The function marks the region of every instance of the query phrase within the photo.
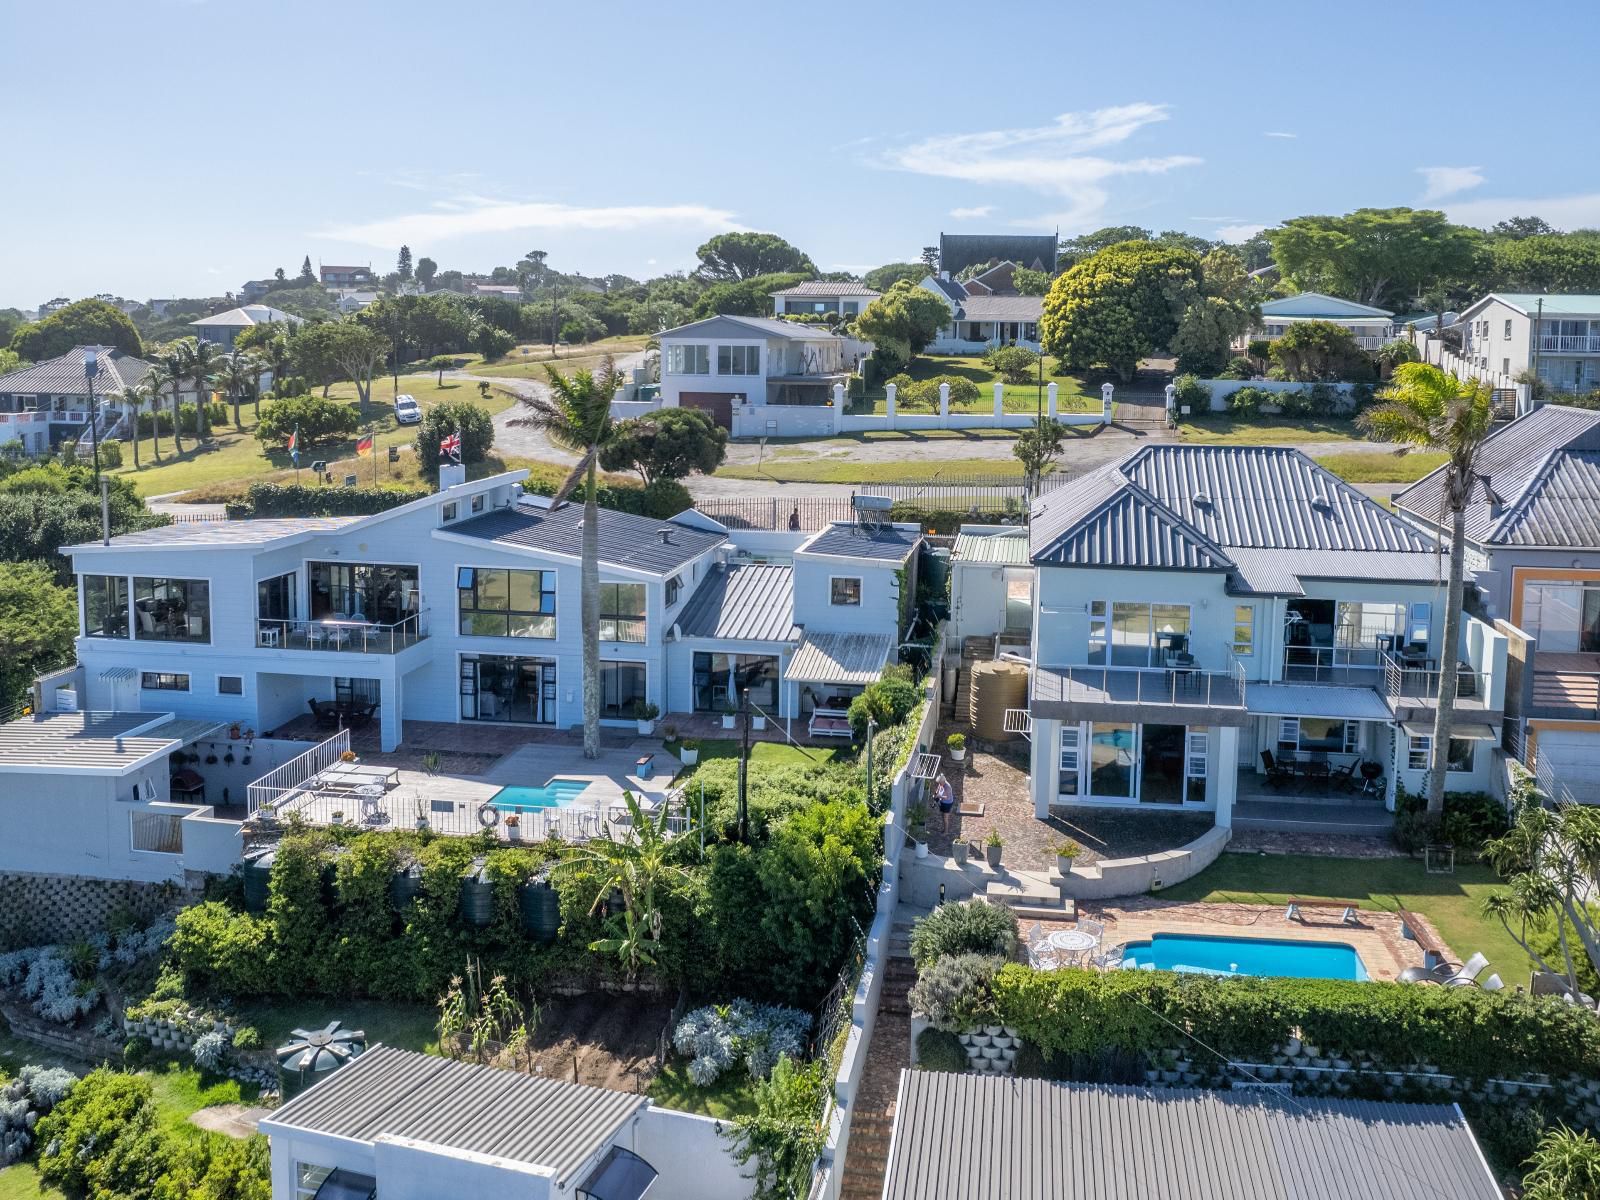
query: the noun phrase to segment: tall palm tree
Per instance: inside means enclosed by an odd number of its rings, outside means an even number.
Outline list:
[[[283,383],[288,373],[292,352],[289,334],[282,330],[275,330],[271,337],[261,344],[260,349],[272,374],[274,396],[284,396]],[[259,419],[259,388],[257,394],[257,415]]]
[[[236,429],[241,427],[240,407],[243,395],[250,391],[262,368],[256,365],[258,361],[252,353],[236,350],[220,362],[214,379],[232,404],[233,422]]]
[[[598,372],[580,371],[566,377],[548,363],[549,392],[521,398],[527,411],[510,423],[531,427],[546,435],[556,444],[581,456],[557,493],[556,502],[564,500],[581,482],[584,486],[584,508],[581,544],[581,606],[584,757],[599,758],[599,667],[598,460],[601,451],[615,436],[610,406],[621,379],[613,359],[607,356]]]
[[[162,384],[159,369],[153,367],[142,379],[128,390],[127,399],[130,407],[132,428],[130,435],[133,452],[133,466],[136,471],[140,469],[140,421],[147,404],[151,413],[154,433],[154,423],[159,420],[159,410]],[[156,442],[157,463],[159,463],[159,450]]]
[[[1427,812],[1435,818],[1442,816],[1448,755],[1458,683],[1457,663],[1464,590],[1465,515],[1476,481],[1476,460],[1491,427],[1491,386],[1483,380],[1462,381],[1435,366],[1412,362],[1396,366],[1390,385],[1380,395],[1380,402],[1357,418],[1367,431],[1384,440],[1443,452],[1448,456],[1444,469],[1440,511],[1435,518],[1441,529],[1449,516],[1449,571],[1435,720],[1427,785]]]
[[[247,352],[243,357],[242,366],[248,382],[250,396],[253,404],[255,421],[260,422],[261,386],[261,377],[269,368],[269,362],[262,352]]]
[[[163,356],[158,366],[163,376],[163,381],[171,387],[171,411],[173,428],[172,432],[175,455],[182,455],[180,419],[181,391],[187,378],[186,367],[181,345],[173,348]]]
[[[210,378],[217,371],[219,364],[219,354],[216,345],[201,338],[187,339],[182,353],[186,372],[195,383],[196,397],[196,440],[204,440],[209,434],[209,423],[206,412]]]

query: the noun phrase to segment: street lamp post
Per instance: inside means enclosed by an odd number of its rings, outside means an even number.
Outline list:
[[[97,351],[91,347],[84,350],[83,364],[88,388],[88,408],[90,419],[94,480],[97,489],[100,482],[100,467],[98,455],[97,415],[94,388],[96,376],[99,370]]]

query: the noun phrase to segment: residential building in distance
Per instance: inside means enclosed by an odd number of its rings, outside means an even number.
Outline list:
[[[713,316],[661,333],[661,401],[666,407],[695,407],[709,412],[724,428],[731,428],[735,404],[824,406],[832,401],[834,386],[845,382],[854,364],[846,360],[847,340],[822,327],[770,318],[739,316]]]
[[[1524,371],[1532,371],[1554,391],[1580,395],[1600,390],[1600,295],[1537,293],[1491,293],[1463,310],[1455,326],[1462,334],[1461,355],[1480,377],[1494,378],[1497,386]]]
[[[963,282],[945,271],[926,277],[920,286],[938,296],[950,310],[950,323],[942,329],[927,349],[936,354],[978,354],[993,346],[1015,344],[1039,351],[1039,323],[1042,315],[1043,297],[1018,295],[1014,285],[1014,273],[1019,263],[1005,259]]]
[[[225,312],[202,318],[190,323],[199,338],[212,343],[226,350],[231,350],[239,333],[254,326],[274,322],[297,326],[304,323],[303,319],[285,311],[262,304],[247,304]]]
[[[467,288],[467,295],[497,297],[513,301],[521,301],[523,294],[521,286],[515,283],[469,282]]]
[[[941,234],[939,241],[939,275],[954,279],[970,267],[1004,263],[1055,273],[1060,241],[1056,235],[984,234]]]
[[[253,304],[260,300],[268,294],[276,280],[272,279],[261,279],[257,280],[247,280],[241,287],[238,294],[242,304]]]
[[[0,446],[15,444],[22,453],[31,456],[50,453],[83,435],[91,418],[88,381],[84,363],[86,352],[94,352],[98,368],[94,381],[95,411],[108,416],[108,437],[126,410],[126,394],[150,372],[151,364],[108,346],[78,347],[61,356],[35,364],[0,377]]]
[[[1435,539],[1380,506],[1294,449],[1162,445],[1146,447],[1051,491],[1033,504],[1029,554],[1035,569],[1031,696],[1032,780],[1036,816],[1047,817],[1053,804],[1212,811],[1219,827],[1320,827],[1341,832],[1380,833],[1389,827],[1397,784],[1420,791],[1430,764],[1432,720],[1440,670],[1456,671],[1460,689],[1446,785],[1453,790],[1488,790],[1505,706],[1508,638],[1480,619],[1466,617],[1457,647],[1441,647],[1446,566]],[[1336,802],[1309,807],[1297,789],[1282,789],[1279,768],[1288,765],[1351,785],[1331,792]]]
[[[400,744],[403,720],[572,727],[582,724],[580,578],[582,509],[521,492],[525,471],[465,483],[373,516],[178,524],[69,548],[84,608],[77,650],[84,681],[74,707],[113,712],[161,711],[247,726],[265,735],[326,700],[375,709],[383,750]],[[816,533],[734,533],[693,510],[666,522],[601,510],[601,719],[631,725],[636,704],[654,704],[664,712],[719,714],[743,692],[775,718],[808,722],[815,711],[847,703],[897,654],[903,586],[913,594],[920,535],[915,526],[833,526]]]
[[[370,265],[359,266],[319,264],[319,281],[326,287],[353,287],[375,285],[378,281]]]
[[[851,282],[809,281],[772,293],[775,316],[808,314],[819,315],[837,314],[844,319],[856,316],[882,294],[862,284]]]
[[[1509,746],[1535,768],[1553,794],[1600,804],[1600,411],[1547,404],[1493,432],[1480,451],[1465,521],[1467,564],[1483,615],[1509,636],[1511,665],[1506,702]],[[1451,522],[1443,500],[1443,468],[1394,496],[1395,511],[1436,537],[1448,537]]]
[[[344,315],[360,311],[376,302],[380,294],[374,290],[340,288],[338,289],[327,289],[337,311]]]
[[[1264,302],[1261,306],[1261,322],[1257,328],[1234,342],[1234,349],[1243,350],[1252,338],[1275,339],[1284,335],[1295,324],[1310,321],[1328,322],[1349,330],[1361,348],[1371,351],[1379,349],[1394,336],[1393,314],[1387,310],[1314,292],[1303,292],[1296,295]]]
[[[721,1121],[655,1106],[644,1095],[588,1086],[379,1045],[360,1054],[261,1120],[260,1129],[270,1139],[273,1200],[372,1200],[430,1200],[470,1196],[480,1200],[674,1200],[744,1200],[751,1184],[728,1151]]]

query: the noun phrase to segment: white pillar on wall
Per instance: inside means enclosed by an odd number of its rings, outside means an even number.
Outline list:
[[[1114,384],[1107,382],[1101,386],[1103,405],[1103,422],[1109,425],[1112,421]]]
[[[1049,817],[1049,804],[1058,791],[1060,722],[1053,720],[1036,720],[1032,724],[1030,758],[1030,782],[1036,818],[1046,821]]]
[[[1215,790],[1215,823],[1218,827],[1231,828],[1233,807],[1237,797],[1239,728],[1232,726],[1226,726],[1218,728],[1214,743],[1208,766],[1212,774]]]
[[[939,399],[940,413],[941,421],[949,416],[949,387],[948,383],[941,383],[939,387]]]
[[[1058,410],[1058,383],[1051,382],[1046,386],[1047,400],[1047,416],[1053,420],[1057,418]]]
[[[844,384],[835,384],[833,390],[833,412],[832,431],[836,435],[842,432],[845,412],[845,394],[846,390]]]
[[[897,385],[890,383],[886,385],[886,412],[889,429],[894,429],[897,404]]]
[[[997,425],[1003,415],[1004,383],[998,380],[994,385],[994,416]]]
[[[383,752],[390,753],[397,749],[403,737],[402,722],[403,690],[401,677],[397,670],[392,679],[380,679],[380,745]]]

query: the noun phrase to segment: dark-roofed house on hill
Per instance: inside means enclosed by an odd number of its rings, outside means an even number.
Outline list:
[[[987,234],[941,234],[939,242],[939,271],[946,276],[953,279],[969,267],[1008,262],[1028,269],[1055,272],[1059,243],[1057,235]]]
[[[89,420],[89,384],[85,370],[85,353],[93,351],[98,366],[93,385],[96,410],[104,414],[113,431],[128,408],[127,393],[149,374],[151,363],[106,346],[79,346],[61,356],[0,376],[0,448],[12,443],[26,456],[47,454],[85,434]]]

